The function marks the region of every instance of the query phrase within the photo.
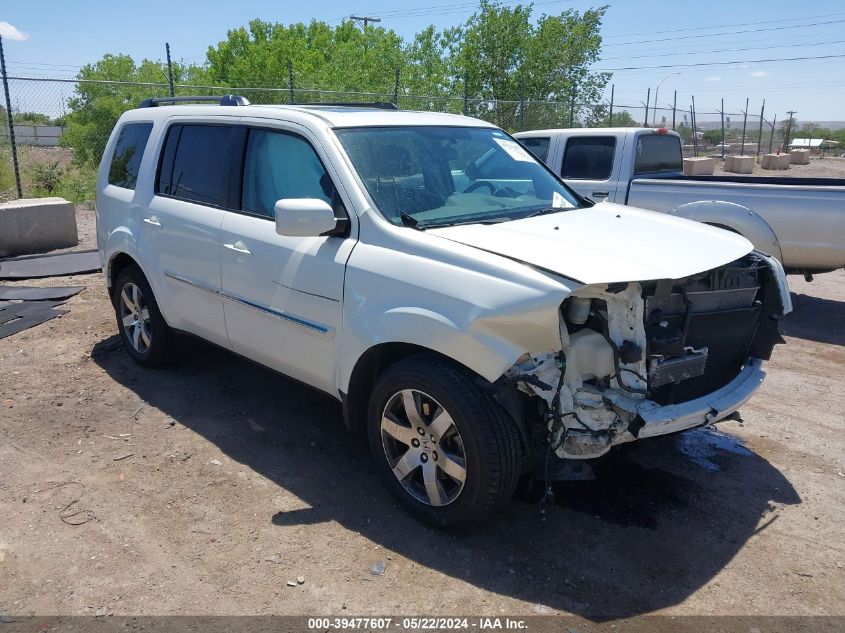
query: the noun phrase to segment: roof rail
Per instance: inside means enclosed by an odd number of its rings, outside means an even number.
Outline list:
[[[322,106],[345,107],[372,108],[374,109],[395,110],[399,110],[398,106],[394,103],[390,102],[376,101],[378,102],[318,102],[296,103],[291,105],[306,106]]]
[[[245,106],[251,104],[245,97],[238,95],[230,94],[222,96],[179,96],[150,98],[146,99],[139,104],[138,108],[156,107],[163,104],[200,102],[215,102],[221,106]]]

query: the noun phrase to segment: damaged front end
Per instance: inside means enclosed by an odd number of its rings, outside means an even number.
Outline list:
[[[728,417],[750,398],[763,380],[762,361],[769,359],[774,345],[783,342],[778,332],[777,317],[792,310],[782,268],[776,260],[755,251],[722,267],[681,279],[584,286],[568,297],[560,307],[559,321],[561,348],[557,353],[523,355],[503,377],[522,393],[524,417],[529,421],[535,444],[547,445],[561,459],[587,459],[601,456],[617,444],[692,428]]]

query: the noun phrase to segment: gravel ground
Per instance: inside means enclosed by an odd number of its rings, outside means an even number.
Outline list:
[[[759,165],[755,165],[753,175],[767,177],[791,177],[798,178],[802,177],[813,178],[845,178],[845,158],[837,157],[828,157],[822,158],[812,157],[809,165],[790,165],[790,169],[782,171],[762,170]],[[722,175],[735,176],[739,174],[725,172],[722,168],[723,163],[719,162],[715,171],[715,175]]]
[[[442,614],[573,614],[596,620],[654,614],[690,615],[845,614],[845,487],[842,404],[845,391],[845,270],[817,276],[813,283],[790,277],[796,311],[784,322],[787,344],[776,349],[765,385],[742,411],[744,420],[645,443],[626,458],[596,468],[596,479],[557,486],[555,504],[543,507],[515,500],[499,520],[471,534],[457,535],[433,531],[410,519],[394,504],[373,473],[364,444],[343,431],[338,405],[331,399],[200,341],[182,340],[180,360],[171,368],[155,371],[138,368],[120,348],[114,318],[99,274],[40,281],[38,285],[86,284],[87,289],[67,303],[70,313],[0,342],[0,614]],[[85,247],[93,237],[91,211],[79,212]],[[383,576],[370,571],[380,563],[387,565]]]

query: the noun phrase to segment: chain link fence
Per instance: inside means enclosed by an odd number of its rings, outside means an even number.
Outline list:
[[[737,112],[724,112],[724,147],[721,142],[723,115],[717,111],[693,111],[692,107],[660,108],[614,103],[609,100],[599,103],[580,103],[576,101],[494,100],[456,96],[407,94],[397,87],[381,92],[359,92],[297,87],[244,87],[175,85],[174,92],[179,96],[240,94],[254,103],[271,104],[355,102],[391,102],[403,109],[465,114],[486,120],[512,132],[523,130],[574,127],[638,126],[671,128],[677,130],[683,139],[685,155],[760,154],[777,149],[784,141],[779,125],[756,114]],[[80,203],[93,201],[96,168],[117,116],[149,97],[166,97],[170,95],[170,84],[17,77],[7,77],[12,109],[23,197],[58,195]],[[7,114],[3,108],[0,130],[0,202],[17,197]],[[5,94],[0,94],[0,103],[5,103]]]

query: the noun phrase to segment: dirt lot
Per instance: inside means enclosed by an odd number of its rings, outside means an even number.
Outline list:
[[[845,158],[837,157],[811,157],[810,163],[806,165],[790,165],[790,169],[782,171],[762,170],[759,165],[755,165],[753,176],[808,178],[845,178]],[[722,168],[723,164],[719,162],[715,171],[715,175],[738,175],[726,172]]]
[[[744,420],[644,444],[626,459],[597,469],[597,479],[558,486],[556,504],[544,508],[515,500],[498,522],[460,537],[427,529],[398,510],[375,477],[364,445],[344,432],[337,403],[203,342],[181,341],[181,360],[171,368],[155,371],[138,368],[121,349],[100,275],[45,281],[41,285],[85,283],[89,288],[67,303],[70,313],[0,342],[0,615],[5,614],[574,614],[594,619],[655,614],[845,614],[845,466],[843,460],[845,374],[845,271],[819,276],[812,284],[790,277],[796,310],[784,324],[788,344],[777,348],[764,387],[742,411]],[[91,243],[91,212],[81,212],[82,235]],[[373,565],[386,562],[385,575],[372,575]]]

